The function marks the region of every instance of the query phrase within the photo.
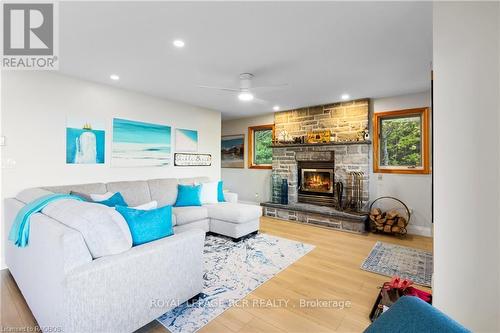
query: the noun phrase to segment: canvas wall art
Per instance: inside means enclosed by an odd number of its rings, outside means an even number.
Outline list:
[[[176,129],[175,145],[176,151],[183,152],[198,152],[198,131],[194,130],[184,129]]]
[[[171,164],[171,126],[114,118],[113,123],[112,162],[112,166],[117,167],[133,167],[156,166],[166,166]]]
[[[225,168],[244,168],[244,135],[243,134],[239,135],[222,136],[221,145],[221,166]]]
[[[66,164],[105,164],[105,135],[104,126],[95,121],[73,118],[71,119],[67,119],[66,134]]]

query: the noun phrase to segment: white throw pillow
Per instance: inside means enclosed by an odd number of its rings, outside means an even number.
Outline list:
[[[138,210],[149,210],[156,209],[158,206],[158,202],[154,200],[154,201],[149,202],[135,207],[130,207],[130,208]]]
[[[132,247],[132,239],[129,227],[122,215],[113,208],[99,204],[68,199],[55,201],[47,205],[42,211],[42,213],[81,233],[90,252],[93,258],[98,258],[104,256],[118,254],[126,251]]]
[[[91,194],[89,195],[92,200],[98,202],[107,200],[112,197],[115,193],[116,192],[107,192],[103,194]]]
[[[202,204],[214,204],[218,203],[218,182],[208,182],[206,183],[202,183],[200,198]]]

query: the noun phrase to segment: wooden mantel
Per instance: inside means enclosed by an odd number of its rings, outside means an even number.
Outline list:
[[[373,142],[369,140],[365,140],[363,141],[356,141],[340,142],[318,143],[313,143],[315,144],[310,143],[284,144],[273,144],[272,143],[271,148],[279,148],[300,147],[305,147],[326,146],[332,146],[353,145],[369,145]]]

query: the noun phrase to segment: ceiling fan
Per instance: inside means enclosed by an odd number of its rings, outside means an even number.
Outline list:
[[[245,102],[250,101],[255,101],[263,103],[267,103],[269,102],[259,99],[255,98],[254,91],[260,89],[271,89],[284,87],[289,84],[280,84],[260,86],[252,86],[252,80],[254,77],[254,75],[250,73],[243,73],[239,75],[240,85],[239,83],[239,88],[232,88],[211,86],[199,85],[198,88],[204,88],[220,90],[238,94],[238,99]]]

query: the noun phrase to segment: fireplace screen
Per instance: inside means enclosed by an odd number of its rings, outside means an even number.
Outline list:
[[[333,193],[334,172],[330,169],[301,169],[301,191],[307,192],[326,193]]]

